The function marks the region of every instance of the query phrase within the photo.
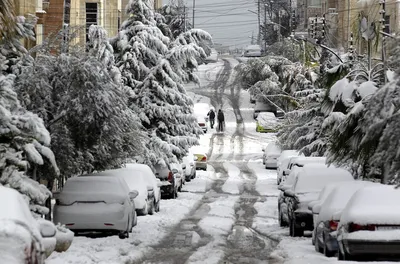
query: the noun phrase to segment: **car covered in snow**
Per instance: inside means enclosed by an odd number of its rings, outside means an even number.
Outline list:
[[[277,167],[277,161],[282,151],[280,147],[277,143],[273,142],[271,142],[264,148],[262,148],[263,154],[263,165],[264,163],[266,169],[276,169]]]
[[[259,113],[266,112],[271,112],[275,114],[277,109],[276,106],[275,106],[268,102],[266,102],[262,100],[257,100],[255,104],[254,109],[253,118],[256,120],[259,114]]]
[[[339,246],[339,253],[338,255],[340,260],[358,260],[389,259],[400,260],[400,191],[394,186],[376,184],[378,185],[363,188],[359,190],[354,194],[346,205],[341,214],[340,221],[338,225],[337,238]]]
[[[283,175],[284,168],[285,169],[287,169],[289,163],[291,158],[300,156],[300,153],[296,150],[283,150],[280,155],[277,161],[277,184],[279,185],[281,182]]]
[[[202,170],[206,171],[207,169],[207,165],[208,159],[206,151],[201,147],[196,146],[191,148],[193,155],[194,153],[195,159],[196,170]]]
[[[136,191],[130,191],[128,186],[123,178],[110,176],[101,176],[89,175],[85,176],[74,177],[67,180],[56,201],[53,214],[54,222],[63,224],[75,233],[95,231],[96,232],[110,232],[118,234],[121,239],[129,237],[132,227],[136,225],[136,214],[134,200],[139,193]]]
[[[160,188],[161,184],[161,180],[157,179],[154,173],[148,165],[141,164],[127,163],[129,164],[125,164],[126,168],[130,169],[136,172],[140,172],[144,177],[145,182],[146,180],[147,186],[152,186],[152,189],[148,188],[149,189],[154,192],[153,197],[154,195],[154,210],[155,212],[159,212],[160,208],[161,192]]]
[[[313,230],[313,214],[308,208],[309,203],[317,199],[319,194],[325,185],[330,183],[343,181],[353,179],[353,176],[347,171],[340,168],[328,167],[324,164],[308,164],[296,172],[296,180],[291,188],[284,191],[287,208],[287,212],[289,220],[289,232],[291,236],[303,236],[305,230]]]
[[[127,167],[123,168],[103,171],[92,175],[99,176],[106,176],[119,177],[123,179],[127,184],[129,188],[129,192],[133,191],[137,191],[138,195],[134,199],[135,208],[137,215],[142,215],[153,214],[155,211],[155,205],[154,186],[148,183],[145,176],[142,172],[135,169],[131,167]]]
[[[185,182],[185,177],[183,167],[185,167],[185,165],[183,164],[171,163],[170,166],[171,170],[174,175],[175,178],[178,183],[178,191],[181,192],[182,190],[183,185]]]
[[[314,223],[315,248],[317,252],[324,253],[325,256],[330,257],[334,256],[337,252],[338,248],[336,233],[341,214],[351,197],[360,189],[374,185],[374,183],[366,181],[349,181],[334,185],[325,194],[329,194],[325,198],[322,203],[316,203],[312,209],[314,215],[318,215]]]
[[[197,122],[200,127],[205,134],[208,130],[208,124],[206,120],[207,119],[202,116],[197,116]]]
[[[192,152],[188,152],[190,153],[184,157],[183,160],[184,168],[183,166],[184,172],[184,176],[185,174],[186,181],[190,181],[196,177],[196,165],[195,161],[196,157]]]
[[[302,167],[307,164],[315,164],[313,163],[325,164],[326,162],[326,157],[314,157],[294,156],[296,157],[291,157],[286,168],[283,169],[282,180],[284,180],[286,176],[288,176],[293,168],[296,167]]]
[[[256,119],[256,132],[271,133],[276,133],[279,129],[281,125],[274,113],[270,112],[263,112],[259,113]]]
[[[155,168],[155,176],[160,180],[161,184],[161,196],[169,198],[176,199],[178,195],[178,189],[180,188],[181,184],[181,179],[177,178],[177,174],[173,172],[171,166],[167,164],[162,164],[160,163],[155,165],[154,170]]]
[[[44,264],[45,262],[47,247],[51,247],[52,252],[56,244],[55,234],[56,236],[56,229],[53,223],[43,219],[35,220],[31,213],[27,202],[21,194],[15,190],[7,187],[0,186],[0,217],[0,263],[29,263]]]

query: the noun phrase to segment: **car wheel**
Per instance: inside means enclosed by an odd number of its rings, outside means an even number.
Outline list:
[[[155,211],[158,212],[160,211],[160,199],[156,204]]]
[[[122,231],[120,232],[119,233],[119,238],[122,239],[129,238],[129,233],[126,231]]]
[[[330,251],[327,247],[326,243],[324,241],[323,250],[323,254],[327,257],[332,257],[336,254],[335,253],[334,251]]]
[[[339,247],[338,252],[338,260],[344,260],[344,257]]]
[[[155,200],[152,204],[152,205],[149,211],[149,215],[153,215],[155,213],[155,209],[156,205]]]
[[[133,227],[137,225],[137,214],[135,210],[134,214],[134,218]]]

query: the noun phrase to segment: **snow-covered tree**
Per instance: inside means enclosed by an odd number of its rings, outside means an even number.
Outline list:
[[[153,165],[159,162],[178,162],[187,152],[189,147],[198,144],[197,136],[202,133],[192,112],[193,103],[183,87],[183,82],[196,80],[192,71],[197,67],[198,59],[207,55],[201,46],[204,40],[210,39],[209,34],[202,31],[192,31],[184,33],[174,41],[164,35],[157,24],[156,17],[147,0],[131,0],[127,6],[129,17],[122,25],[120,33],[112,42],[116,55],[116,65],[121,71],[123,81],[125,86],[131,90],[129,107],[137,113],[147,134],[148,141],[144,142],[148,151],[141,157],[148,165]]]
[[[187,30],[190,30],[192,27],[188,20],[188,16],[185,16],[183,6],[179,6],[178,3],[169,1],[171,2],[170,3],[166,5],[163,6],[160,12],[163,17],[165,18],[165,22],[168,26],[169,27],[172,34],[172,38],[176,39],[179,35]]]

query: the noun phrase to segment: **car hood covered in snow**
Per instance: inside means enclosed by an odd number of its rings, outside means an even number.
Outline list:
[[[275,117],[273,113],[264,112],[266,113],[260,113],[257,117],[258,124],[265,128],[271,128],[273,129],[278,127],[279,126],[279,122],[277,118]],[[269,115],[270,114],[272,115]]]

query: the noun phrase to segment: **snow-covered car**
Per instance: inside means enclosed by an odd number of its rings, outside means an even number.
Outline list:
[[[306,164],[315,164],[313,163],[325,164],[326,162],[326,157],[309,157],[299,156],[297,157],[293,157],[289,159],[288,165],[283,171],[282,180],[284,180],[287,175],[289,175],[291,170],[295,167],[302,167]]]
[[[151,186],[153,187],[154,197],[154,208],[155,212],[159,212],[160,208],[161,192],[160,188],[161,184],[161,180],[157,179],[155,175],[151,169],[148,165],[140,164],[128,163],[127,165],[126,163],[126,168],[129,168],[135,171],[140,172],[144,175],[147,186]]]
[[[271,112],[275,114],[276,110],[276,106],[272,105],[271,103],[258,100],[259,101],[256,101],[254,108],[253,118],[256,119],[257,119],[259,113],[266,112]]]
[[[195,155],[195,160],[196,170],[202,170],[206,171],[207,169],[207,164],[208,158],[206,152],[200,147],[194,147],[190,150],[192,150],[194,157]]]
[[[325,256],[330,257],[334,256],[338,250],[337,238],[335,232],[336,232],[342,211],[354,194],[360,189],[374,185],[374,183],[366,181],[355,181],[351,182],[347,182],[336,185],[330,190],[332,191],[324,192],[329,194],[323,202],[322,204],[318,203],[313,206],[313,214],[318,216],[314,224],[315,248],[317,252],[324,253]]]
[[[277,143],[273,142],[270,142],[266,147],[262,149],[263,153],[263,165],[264,163],[266,169],[276,169],[277,167],[277,161],[282,151],[280,147]]]
[[[64,187],[59,194],[53,211],[54,222],[63,224],[71,230],[76,233],[92,231],[118,233],[121,239],[129,237],[129,234],[136,223],[136,214],[135,210],[134,199],[138,195],[137,191],[129,191],[129,188],[125,180],[119,177],[107,176],[91,176],[86,176],[74,177],[67,180]]]
[[[366,187],[359,190],[354,194],[345,207],[342,212],[338,226],[337,237],[339,248],[339,253],[338,255],[340,260],[351,260],[366,259],[370,260],[377,259],[392,259],[399,260],[400,256],[400,194],[399,190],[393,186],[376,184],[376,186]]]
[[[312,244],[315,245],[315,233],[318,222],[319,211],[321,207],[325,200],[335,188],[337,186],[348,184],[355,181],[353,180],[355,179],[349,179],[349,180],[341,182],[337,182],[328,184],[322,189],[318,197],[319,198],[314,201],[313,201],[308,204],[308,208],[313,214],[313,224],[314,228],[312,236]]]
[[[128,184],[129,192],[133,191],[137,191],[138,195],[134,199],[135,208],[137,215],[142,215],[153,214],[155,210],[155,204],[154,189],[153,185],[148,184],[146,180],[146,176],[142,173],[130,167],[123,168],[103,171],[92,175],[97,176],[106,176],[119,177],[123,179]]]
[[[261,45],[249,45],[245,47],[244,50],[243,56],[246,57],[261,57],[262,55],[262,50],[260,46]]]
[[[55,239],[56,231],[54,224],[49,221],[43,219],[35,220],[31,213],[27,202],[20,193],[13,189],[6,187],[0,186],[0,213],[0,240],[0,255],[1,263],[34,263],[41,264],[45,263],[46,253],[46,245],[51,241],[52,250],[54,250],[56,241]]]
[[[197,120],[198,124],[205,134],[208,130],[208,125],[206,119],[202,116],[197,116]]]
[[[279,129],[280,128],[280,124],[274,113],[270,112],[262,112],[260,113],[259,113],[256,119],[256,132],[272,133],[276,133]]]
[[[210,105],[207,103],[195,103],[193,107],[195,117],[205,118],[204,119],[207,124],[208,120],[208,114],[210,110]],[[198,120],[201,121],[203,120]]]
[[[286,169],[287,168],[291,158],[300,156],[300,153],[296,150],[283,150],[280,155],[277,161],[277,184],[279,185],[281,182],[283,174],[284,169]]]
[[[154,168],[155,170],[155,175],[161,182],[161,195],[162,197],[166,197],[174,199],[176,199],[178,195],[178,190],[180,186],[180,179],[177,179],[175,174],[173,173],[171,168],[169,165],[161,164],[156,164]]]
[[[172,172],[175,178],[178,183],[178,191],[181,193],[184,182],[185,177],[184,175],[183,164],[177,164],[173,163],[169,165],[171,166],[170,167]]]
[[[326,184],[336,182],[345,181],[349,179],[353,179],[353,176],[346,170],[339,168],[328,167],[323,164],[308,164],[297,172],[296,179],[291,189],[286,190],[284,194],[286,198],[287,210],[289,220],[290,236],[303,236],[305,230],[313,230],[313,217],[312,213],[308,208],[309,203],[317,199],[320,192]]]
[[[196,157],[190,151],[189,154],[183,158],[183,164],[185,165],[184,170],[185,177],[186,181],[190,181],[196,177],[196,168],[195,159]]]

